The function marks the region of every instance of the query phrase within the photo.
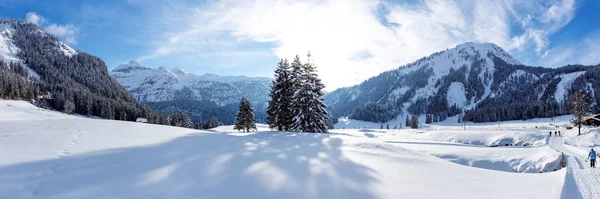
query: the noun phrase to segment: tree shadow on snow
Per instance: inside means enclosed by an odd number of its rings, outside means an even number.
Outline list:
[[[0,198],[190,198],[365,198],[378,198],[371,190],[379,182],[373,177],[378,174],[371,169],[347,159],[340,149],[343,140],[322,134],[262,133],[241,137],[207,133],[182,137],[163,143],[140,147],[116,149],[63,157],[58,159],[47,160],[0,167]]]

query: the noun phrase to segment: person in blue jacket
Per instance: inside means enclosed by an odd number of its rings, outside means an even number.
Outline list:
[[[593,150],[595,149],[591,149],[590,154],[589,152],[588,158],[590,159],[591,167],[594,168],[595,168],[596,156],[597,156],[596,151]]]

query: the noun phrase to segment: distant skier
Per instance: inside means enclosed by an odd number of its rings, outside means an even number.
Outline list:
[[[549,133],[549,137],[551,137],[552,136],[552,132],[550,131]]]
[[[556,135],[557,137],[558,133],[557,131],[553,132],[555,133],[555,137]]]
[[[558,131],[558,135],[561,136],[562,136],[560,131]]]
[[[590,158],[591,167],[594,168],[595,168],[596,157],[597,155],[593,148],[592,148],[588,156],[589,160]]]

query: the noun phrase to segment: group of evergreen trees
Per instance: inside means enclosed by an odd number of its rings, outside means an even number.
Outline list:
[[[12,62],[8,63],[0,60],[0,99],[32,99],[39,95],[39,90],[40,82],[34,78],[30,78],[26,69],[19,64]]]
[[[237,112],[236,117],[236,121],[234,126],[234,130],[241,130],[245,132],[249,132],[251,130],[257,130],[254,120],[255,119],[254,110],[250,101],[245,98],[242,98],[240,102],[238,114]]]
[[[327,107],[323,101],[323,91],[324,85],[318,77],[315,64],[311,63],[309,52],[307,62],[303,64],[300,60],[299,55],[295,57],[291,64],[286,60],[282,59],[278,64],[275,74],[275,78],[269,95],[271,99],[268,104],[267,113],[267,122],[270,128],[276,129],[282,131],[306,132],[321,133],[327,133],[328,129],[331,125],[328,114]]]

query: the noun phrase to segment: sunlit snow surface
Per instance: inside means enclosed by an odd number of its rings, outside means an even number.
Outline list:
[[[231,125],[204,131],[130,122],[113,121],[68,115],[38,108],[21,101],[0,101],[0,198],[242,198],[560,198],[564,192],[566,169],[553,172],[533,173],[516,173],[512,171],[529,172],[542,167],[551,167],[558,152],[549,148],[548,141],[544,134],[552,129],[550,119],[469,126],[465,132],[459,125],[441,123],[414,130],[344,129],[332,130],[330,134],[293,133],[272,131],[259,124],[259,132],[245,133],[233,131]],[[535,143],[537,147],[485,147],[486,141],[495,139],[495,133]],[[569,136],[576,131],[562,131]]]

